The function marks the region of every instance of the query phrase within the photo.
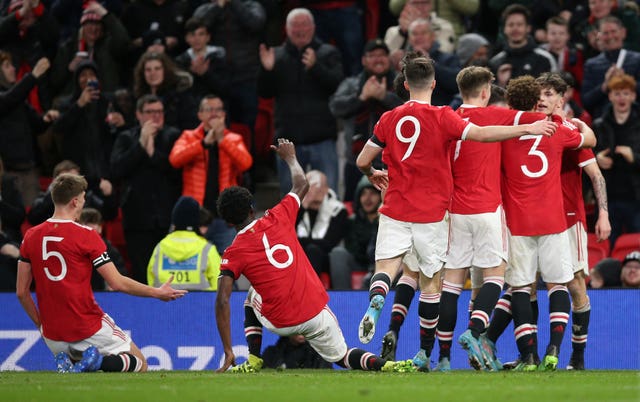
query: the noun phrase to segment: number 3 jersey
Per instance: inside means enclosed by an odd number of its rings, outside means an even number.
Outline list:
[[[101,328],[103,312],[95,300],[91,287],[92,270],[110,261],[105,244],[98,233],[92,229],[69,220],[50,219],[28,230],[20,247],[20,260],[30,264],[34,280],[39,312],[45,337],[56,341],[74,342],[90,337]]]
[[[396,220],[415,223],[428,223],[442,221],[450,202],[453,184],[449,154],[450,145],[452,141],[465,138],[471,123],[465,121],[449,107],[438,107],[416,101],[411,101],[383,114],[374,128],[374,133],[370,140],[374,144],[383,148],[382,160],[388,166],[389,184],[380,212]]]
[[[583,141],[583,135],[565,126],[559,116],[553,115],[553,121],[559,124],[556,132],[550,137],[538,135],[527,135],[502,142],[502,187],[503,201],[508,227],[513,236],[536,236],[553,234],[562,232],[567,228],[561,183],[561,168],[564,149],[578,149]]]
[[[328,302],[329,297],[307,257],[298,240],[295,229],[295,222],[301,202],[295,193],[289,193],[273,208],[265,212],[263,217],[251,223],[238,233],[232,244],[225,250],[221,265],[221,271],[231,271],[235,279],[244,274],[263,301],[261,306],[254,306],[275,326],[279,328],[294,326],[309,320],[321,312]]]

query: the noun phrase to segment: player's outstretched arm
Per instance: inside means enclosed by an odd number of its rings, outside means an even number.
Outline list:
[[[357,158],[356,163],[358,168],[378,190],[385,191],[388,186],[388,175],[386,171],[373,168],[373,160],[382,152],[382,148],[366,143]]]
[[[30,288],[33,278],[31,268],[31,264],[23,261],[19,261],[18,266],[16,288],[16,294],[23,308],[27,314],[34,323],[37,328],[41,328],[41,322],[39,317],[39,313],[31,294]]]
[[[278,154],[280,158],[286,162],[290,170],[292,182],[292,187],[291,192],[295,193],[301,201],[303,199],[309,189],[309,185],[305,175],[304,171],[297,160],[294,144],[287,139],[279,138],[277,146],[271,144],[271,148]]]
[[[113,290],[128,294],[135,296],[146,297],[151,297],[159,299],[163,301],[171,301],[183,297],[188,291],[175,289],[170,286],[173,279],[173,274],[166,283],[157,288],[146,285],[124,276],[120,274],[115,266],[112,262],[108,262],[97,269],[97,270]]]
[[[598,218],[595,225],[595,231],[598,241],[603,241],[610,237],[611,228],[608,216],[608,201],[605,180],[599,168],[597,163],[591,163],[583,167],[584,172],[588,175],[591,181],[598,207]]]
[[[232,290],[233,280],[230,276],[224,275],[220,275],[218,281],[218,285],[215,309],[217,327],[222,342],[225,355],[225,359],[223,365],[215,372],[225,372],[230,366],[235,365],[235,358],[232,347],[230,328],[230,312],[229,301]]]
[[[467,139],[482,142],[496,142],[518,137],[529,134],[536,135],[544,135],[549,136],[553,135],[557,127],[556,123],[546,120],[540,120],[533,123],[514,126],[482,126],[470,125],[466,138]]]
[[[591,148],[596,145],[597,141],[594,131],[585,123],[579,119],[574,118],[570,120],[575,124],[576,124],[584,139],[583,141],[582,148]]]

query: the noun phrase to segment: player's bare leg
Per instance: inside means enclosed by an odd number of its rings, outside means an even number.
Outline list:
[[[396,275],[400,267],[403,255],[388,259],[384,259],[376,261],[376,266],[375,273],[371,279],[369,291],[369,306],[359,325],[359,338],[362,343],[369,343],[372,339],[375,333],[375,327],[391,285],[392,278]]]
[[[574,278],[569,282],[568,287],[572,301],[572,353],[567,370],[584,370],[584,351],[586,347],[588,330],[590,315],[590,301],[586,289],[585,277],[583,271],[574,272]]]
[[[438,318],[440,302],[441,280],[441,271],[438,271],[430,278],[420,271],[420,294],[418,311],[420,323],[420,350],[413,359],[413,362],[420,371],[430,371],[430,357],[435,341],[435,335],[438,322]]]

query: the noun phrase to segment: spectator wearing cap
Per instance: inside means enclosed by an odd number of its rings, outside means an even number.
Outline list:
[[[190,47],[176,58],[176,62],[180,68],[191,73],[194,79],[193,89],[193,93],[196,98],[200,98],[208,94],[216,94],[227,101],[230,88],[230,74],[226,61],[226,51],[224,47],[209,45],[210,37],[209,31],[207,26],[203,20],[194,17],[189,19],[185,25],[185,39]]]
[[[621,282],[623,287],[630,288],[640,288],[640,250],[629,253],[622,262],[622,267],[620,277]]]
[[[345,189],[343,201],[352,201],[356,187],[362,175],[355,164],[356,158],[380,117],[383,113],[404,103],[393,91],[393,84],[396,74],[391,67],[388,48],[382,39],[374,39],[366,42],[361,59],[362,71],[358,74],[343,80],[329,101],[329,108],[335,117],[343,120],[346,162],[343,170]],[[381,164],[375,168],[382,168]]]
[[[267,48],[264,44],[260,44],[260,58],[263,67],[258,78],[258,95],[265,97],[275,97],[274,120],[276,138],[287,138],[296,144],[296,153],[301,166],[307,166],[322,171],[328,178],[329,187],[337,190],[338,180],[338,160],[336,148],[337,128],[336,120],[329,110],[328,101],[344,77],[340,53],[336,47],[319,41],[315,36],[315,24],[311,12],[304,8],[297,8],[290,11],[286,19],[287,38],[282,46]],[[277,166],[281,193],[285,194],[292,188],[288,165],[278,157]]]
[[[108,92],[113,92],[122,84],[120,61],[126,56],[129,44],[129,38],[124,27],[116,16],[108,12],[100,3],[90,2],[82,14],[80,22],[81,27],[77,37],[72,37],[62,44],[58,51],[52,71],[52,83],[60,95],[69,95],[73,93],[74,82],[73,78],[75,70],[80,62],[87,60],[93,61],[101,73],[101,90]]]
[[[38,1],[11,0],[7,9],[7,15],[0,15],[0,48],[9,54],[16,71],[16,79],[20,80],[35,67],[37,61],[44,57],[52,61],[55,56],[58,44],[58,25],[53,17],[48,13],[43,4]],[[53,90],[49,84],[48,80],[41,80],[36,87],[29,92],[27,102],[40,114],[51,107],[53,98]]]
[[[167,49],[166,37],[163,32],[157,29],[153,29],[145,32],[142,37],[142,48],[143,52],[165,53]]]
[[[466,67],[472,65],[477,65],[484,66],[488,64],[489,48],[489,42],[482,35],[475,33],[469,33],[460,36],[455,52],[459,60],[461,67]]]
[[[182,195],[177,201],[172,211],[171,218],[172,231],[158,243],[154,249],[148,265],[147,272],[148,284],[152,285],[165,283],[173,275],[172,286],[177,289],[216,291],[217,287],[217,278],[220,272],[221,258],[215,246],[207,241],[198,231],[200,224],[200,206],[194,198]]]

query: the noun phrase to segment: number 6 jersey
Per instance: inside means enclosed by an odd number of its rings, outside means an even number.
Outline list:
[[[20,260],[30,263],[33,277],[36,284],[36,294],[44,336],[52,340],[72,342],[90,337],[101,328],[103,312],[95,300],[90,283],[93,269],[101,266],[110,261],[105,244],[98,233],[92,229],[69,220],[50,219],[27,231],[20,248]]]
[[[298,240],[295,229],[295,223],[300,204],[297,194],[289,193],[273,208],[265,212],[264,216],[239,231],[232,244],[225,250],[221,264],[221,272],[230,271],[236,280],[242,273],[247,278],[262,300],[262,306],[254,306],[275,326],[279,328],[294,326],[309,320],[321,312],[328,302],[328,295],[313,268]]]

